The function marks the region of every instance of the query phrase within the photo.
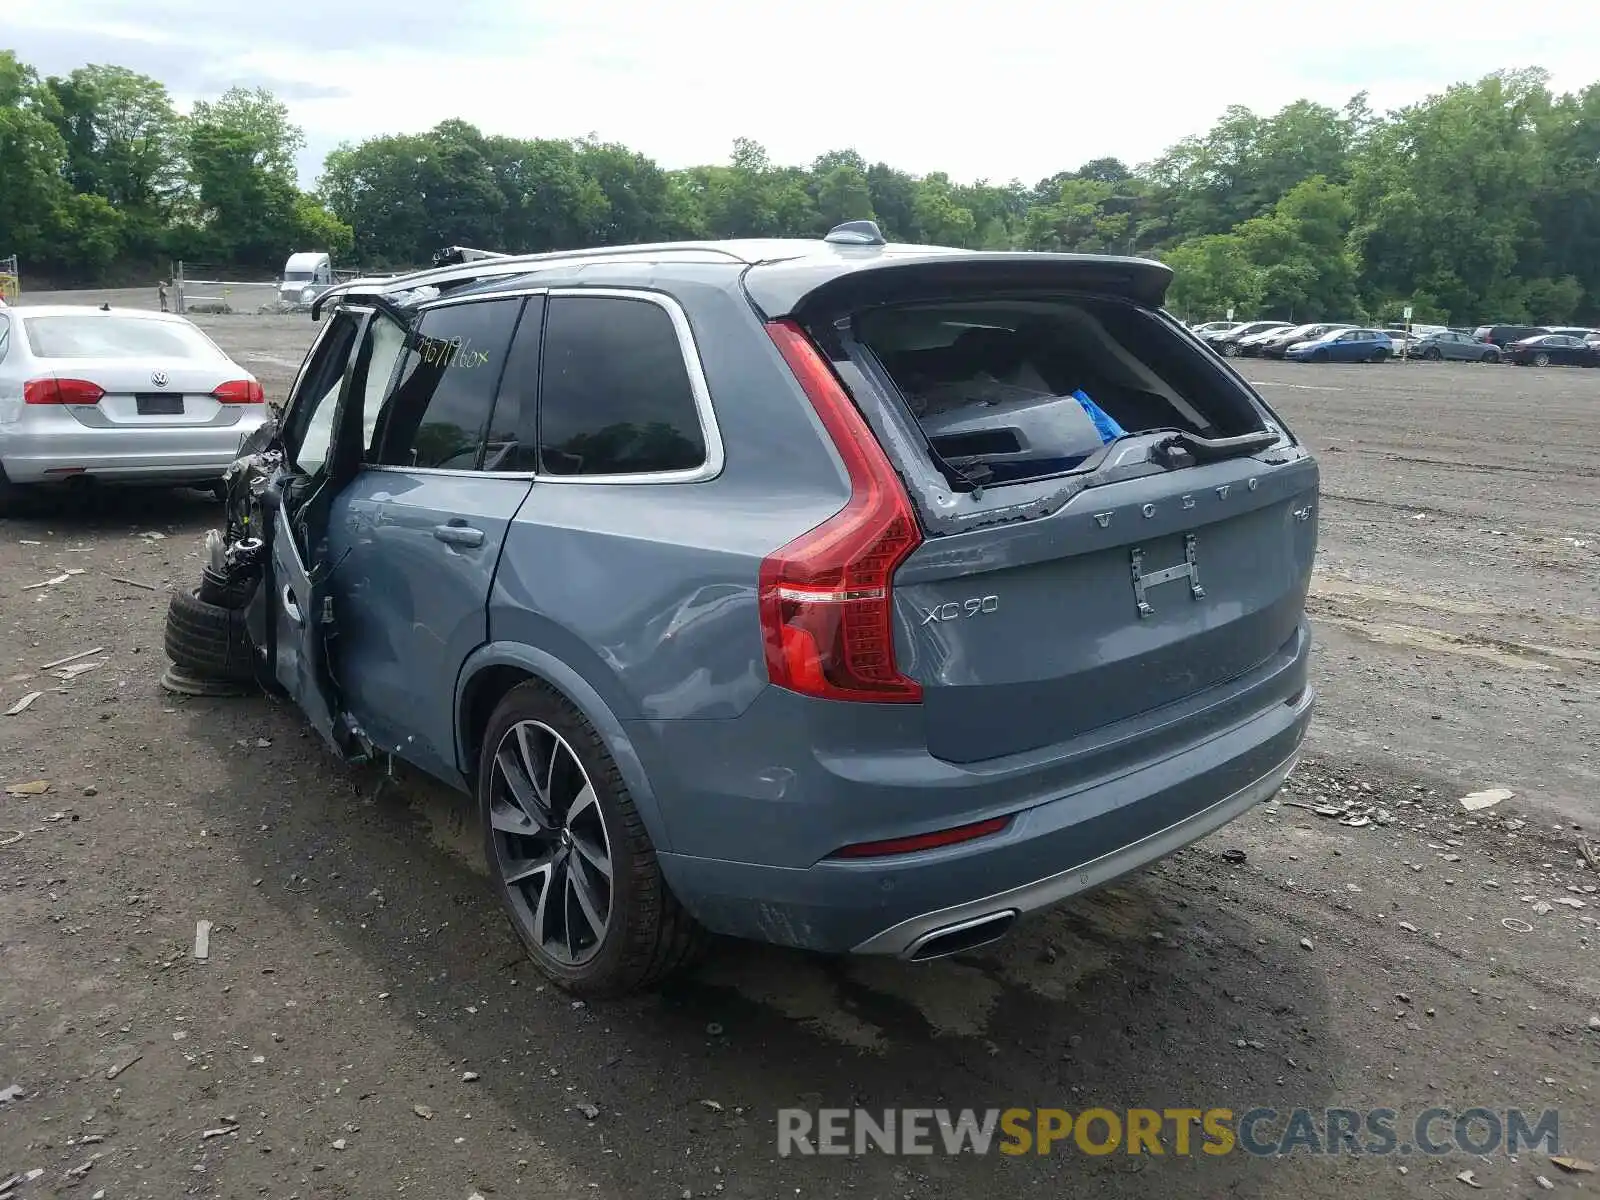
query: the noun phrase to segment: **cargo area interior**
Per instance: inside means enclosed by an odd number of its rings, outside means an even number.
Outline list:
[[[926,433],[933,450],[951,466],[997,485],[1087,468],[1102,447],[1124,435],[1175,429],[1209,439],[1263,431],[1263,416],[1234,377],[1158,314],[1116,299],[1043,297],[981,299],[878,307],[856,315],[853,336],[875,356]]]

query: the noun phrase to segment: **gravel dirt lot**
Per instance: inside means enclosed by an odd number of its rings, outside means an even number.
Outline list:
[[[1471,1194],[1518,1197],[1600,1190],[1600,1175],[1566,1173],[1545,1156],[1136,1156],[778,1157],[774,1124],[779,1107],[1330,1107],[1560,1109],[1563,1152],[1600,1161],[1600,876],[1582,861],[1581,838],[1600,849],[1600,372],[1422,364],[1327,368],[1246,362],[1242,369],[1322,457],[1321,557],[1312,595],[1321,701],[1308,757],[1274,802],[1145,874],[1030,921],[999,947],[932,965],[832,960],[733,944],[657,996],[586,1007],[539,983],[485,887],[471,817],[437,786],[336,764],[290,708],[267,699],[180,699],[158,689],[166,595],[198,578],[201,540],[220,508],[200,492],[109,493],[0,522],[0,712],[31,690],[44,694],[19,716],[0,716],[0,784],[48,781],[48,791],[0,795],[0,1174],[44,1171],[9,1195],[288,1197],[904,1197],[1038,1194],[1371,1197]],[[314,328],[306,317],[198,319],[281,399]],[[1468,814],[1458,797],[1489,786],[1513,789],[1514,799]],[[66,681],[44,664],[98,646],[91,668]],[[1374,819],[1348,826],[1313,809],[1349,802]],[[196,921],[212,921],[208,961],[192,957]]]

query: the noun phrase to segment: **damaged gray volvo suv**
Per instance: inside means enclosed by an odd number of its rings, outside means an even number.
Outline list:
[[[395,755],[476,797],[491,873],[518,932],[541,970],[572,991],[612,995],[651,983],[687,958],[705,930],[816,950],[933,958],[997,939],[1020,914],[1104,883],[1209,833],[1275,792],[1294,764],[1312,709],[1304,603],[1316,541],[1317,464],[1251,388],[1161,309],[1170,271],[1146,260],[888,245],[871,222],[852,222],[819,241],[723,241],[511,257],[471,251],[425,273],[343,285],[317,302],[322,327],[280,417],[249,443],[229,476],[228,524],[199,589],[173,601],[167,648],[180,669],[255,677],[290,696],[346,760]]]

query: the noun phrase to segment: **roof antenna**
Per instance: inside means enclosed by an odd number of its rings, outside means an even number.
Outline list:
[[[825,236],[824,241],[831,244],[842,245],[883,246],[887,244],[885,238],[876,222],[872,220],[851,220],[836,226]]]
[[[108,312],[112,311],[109,302],[104,302],[100,307],[101,311]]]

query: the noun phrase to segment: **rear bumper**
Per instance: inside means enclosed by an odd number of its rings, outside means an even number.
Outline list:
[[[1274,793],[1293,767],[1313,710],[1313,690],[1308,687],[1184,748],[1110,776],[1103,776],[1016,813],[1008,827],[998,834],[938,850],[874,860],[825,859],[806,867],[784,867],[663,852],[659,859],[675,894],[703,924],[718,932],[814,950],[920,957],[930,939],[955,928],[1020,914],[1103,885],[1215,831]]]
[[[0,463],[13,484],[57,482],[77,476],[128,482],[180,482],[219,479],[236,457],[241,439],[259,427],[267,414],[251,412],[232,425],[188,428],[89,428],[73,422],[38,431],[18,425],[0,426]]]
[[[853,953],[917,957],[920,950],[944,934],[1046,907],[1111,881],[1169,855],[1211,833],[1275,794],[1298,761],[1298,751],[1268,772],[1209,807],[1092,860],[1020,886],[908,919],[853,946]]]

